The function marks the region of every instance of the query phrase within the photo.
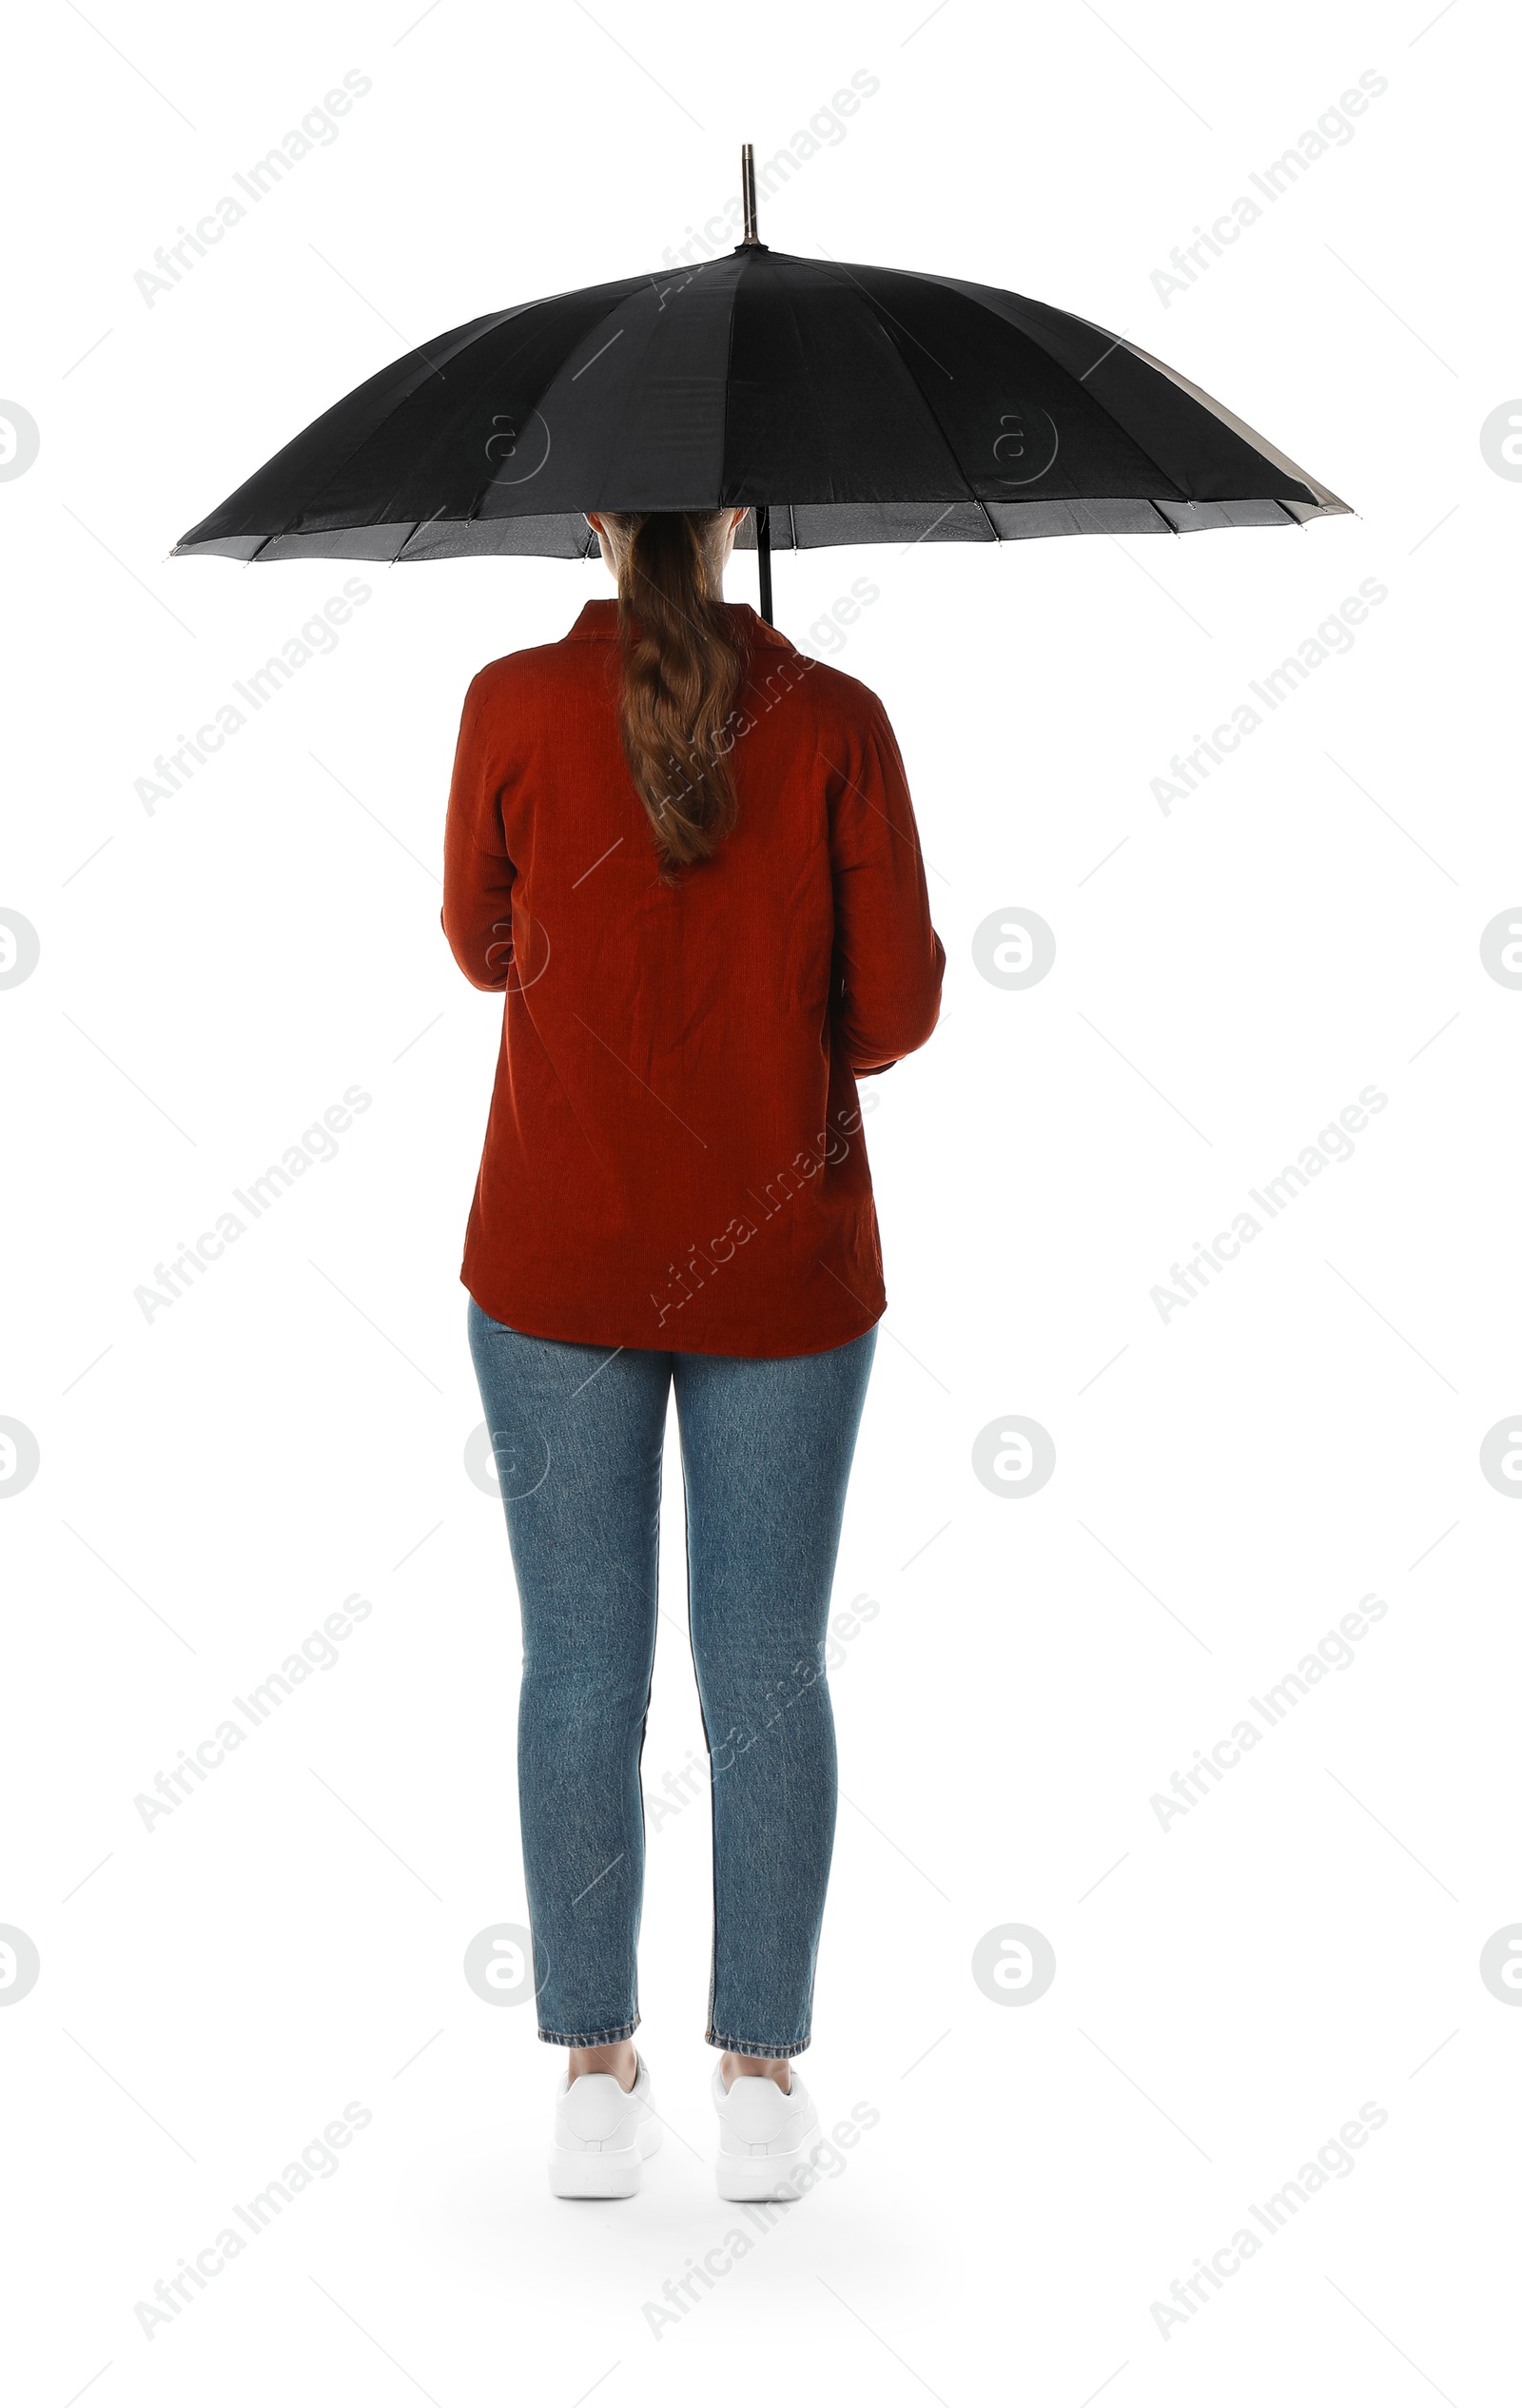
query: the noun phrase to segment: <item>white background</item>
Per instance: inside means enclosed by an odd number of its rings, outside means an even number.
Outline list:
[[[1516,1918],[1516,1501],[1481,1477],[1481,1439],[1517,1406],[1516,993],[1483,969],[1479,932],[1522,893],[1507,684],[1515,637],[1503,579],[1522,491],[1481,456],[1481,423],[1522,386],[1512,317],[1516,36],[1499,8],[1110,6],[700,9],[303,6],[249,13],[55,0],[10,34],[7,396],[42,430],[36,464],[2,486],[9,832],[0,904],[39,931],[39,967],[2,992],[10,1234],[0,1411],[35,1434],[41,1470],[0,1506],[6,1556],[3,1920],[36,1944],[41,1979],[2,2014],[10,2369],[17,2401],[655,2399],[679,2397],[1146,2402],[1497,2399],[1512,2379],[1518,2016],[1479,1979],[1482,1944]],[[340,587],[353,564],[166,561],[171,542],[322,409],[415,342],[505,303],[654,267],[733,192],[741,140],[771,156],[862,69],[881,88],[762,210],[774,247],[963,274],[1077,309],[1174,362],[1352,502],[1357,515],[1297,531],[779,556],[776,616],[798,643],[860,575],[882,592],[832,657],[886,698],[909,768],[948,966],[941,1030],[876,1088],[869,1133],[890,1291],[847,1520],[837,1596],[879,1600],[833,1677],[845,1794],[807,2077],[830,2121],[867,2101],[880,2117],[834,2178],[657,2334],[644,2307],[734,2226],[709,2172],[707,1807],[696,1803],[651,1836],[641,2029],[673,2129],[635,2202],[577,2210],[544,2193],[553,2055],[461,1975],[472,1935],[523,1915],[514,1785],[517,1619],[500,1510],[462,1467],[479,1416],[457,1273],[501,1007],[463,986],[439,930],[441,818],[461,695],[485,659],[565,631],[602,567],[497,559],[380,571],[343,636],[150,816],[133,787]],[[151,1323],[133,1293],[353,1084],[374,1098],[338,1149]],[[321,1673],[151,1832],[132,1803],[355,1591],[375,1609]],[[1198,792],[1163,814],[1150,782],[1370,577],[1389,598]],[[340,2163],[149,2340],[133,2312],[352,2100],[372,2112]],[[1371,1084],[1387,1108],[1202,1295],[1163,1322],[1149,1292]],[[133,279],[354,68],[374,87],[285,182],[149,307]],[[1150,1802],[1372,1591],[1389,1613],[1239,1765],[1164,1831]],[[1164,307],[1153,275],[1371,69],[1389,88],[1236,245]],[[1280,2234],[1165,2337],[1151,2311],[1368,2102],[1388,2120]],[[674,1459],[649,1786],[701,1742],[684,1638]],[[971,1470],[976,1436],[1014,1413],[1052,1433],[1056,1476],[1028,1498],[990,1495]],[[978,1940],[1012,1921],[1050,1940],[1056,1981],[1016,2012],[972,1980]],[[1020,993],[978,974],[972,931],[1013,908],[1051,923],[1056,968]]]

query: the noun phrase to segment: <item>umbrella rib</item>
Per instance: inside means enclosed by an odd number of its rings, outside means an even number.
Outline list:
[[[400,545],[392,557],[391,565],[395,565],[406,558],[411,545],[423,526],[436,524],[442,515],[442,506],[428,519],[413,520]]]

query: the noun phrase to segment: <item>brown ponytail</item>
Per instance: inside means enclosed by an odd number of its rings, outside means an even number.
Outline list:
[[[707,547],[722,512],[607,514],[620,538],[618,602],[623,680],[618,720],[624,752],[634,782],[649,814],[664,880],[673,884],[677,870],[708,859],[735,823],[737,800],[729,754],[735,737],[731,715],[744,675],[745,657],[710,572]]]

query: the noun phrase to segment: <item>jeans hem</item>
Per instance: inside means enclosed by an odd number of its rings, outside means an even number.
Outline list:
[[[760,2044],[716,2033],[711,2026],[705,2036],[709,2045],[734,2054],[759,2058],[787,2059],[804,2051],[810,2046],[810,2037],[785,2044]]]
[[[540,2041],[553,2046],[572,2047],[588,2047],[607,2045],[632,2038],[641,2020],[637,2014],[634,2018],[616,2026],[587,2032],[561,2032],[539,2027],[537,2035]]]

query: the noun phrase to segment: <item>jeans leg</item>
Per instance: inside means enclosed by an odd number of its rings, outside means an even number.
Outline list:
[[[793,2056],[810,2043],[814,1975],[836,1811],[835,1740],[825,1665],[829,1608],[849,1471],[876,1340],[875,1327],[845,1346],[804,1357],[760,1360],[677,1354],[674,1373],[686,1491],[691,1635],[711,1761],[713,1829],[714,1937],[707,2039],[714,2046],[755,2056]]]
[[[672,1359],[664,1352],[590,1347],[525,1336],[495,1321],[471,1301],[468,1332],[502,1491],[521,1610],[523,1652],[518,1724],[518,1781],[525,1879],[534,1947],[540,2037],[555,2044],[587,2046],[629,2036],[639,2023],[636,1961],[644,1861],[644,1821],[639,1772],[655,1641],[661,1458]]]

